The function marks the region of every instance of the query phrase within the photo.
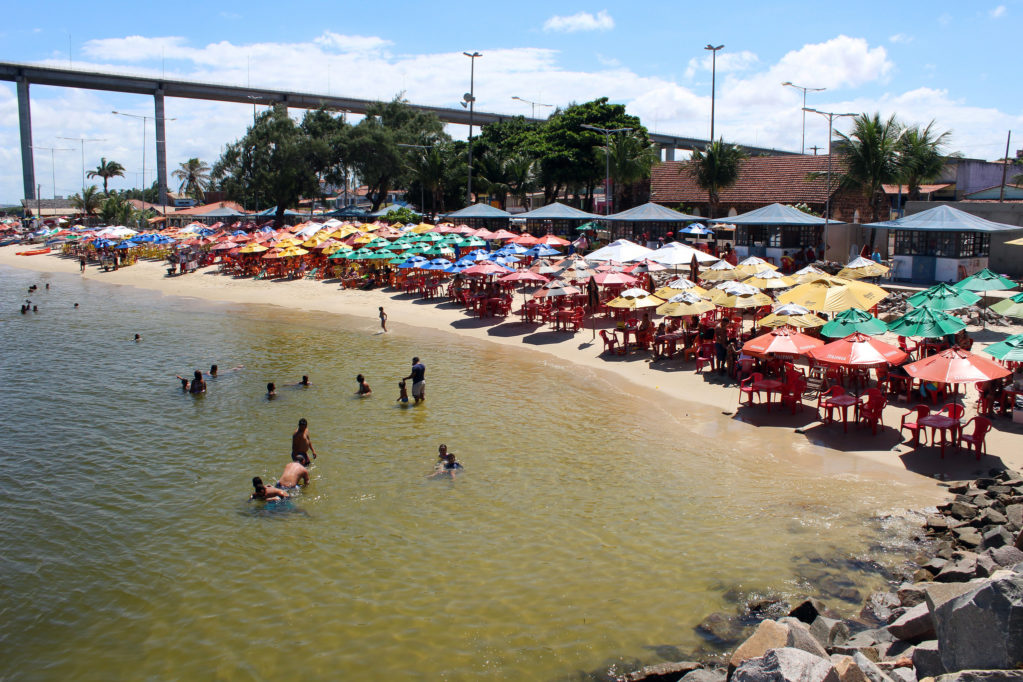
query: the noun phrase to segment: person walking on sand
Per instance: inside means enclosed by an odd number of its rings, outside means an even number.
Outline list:
[[[318,456],[311,442],[308,432],[308,423],[305,418],[301,418],[298,423],[298,428],[294,433],[292,439],[292,459],[299,462],[298,457],[301,456],[308,460],[308,454],[311,454],[314,459]]]
[[[413,357],[411,372],[409,376],[403,378],[403,380],[407,380],[411,379],[413,383],[412,390],[412,395],[414,399],[414,404],[418,405],[421,401],[425,400],[425,366],[418,357]]]
[[[387,320],[388,316],[381,305],[379,308],[379,316],[382,330],[386,333],[388,331],[386,325]]]

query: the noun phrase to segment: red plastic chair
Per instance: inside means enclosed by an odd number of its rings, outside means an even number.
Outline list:
[[[872,435],[876,435],[878,425],[883,426],[883,411],[887,404],[886,398],[880,397],[869,399],[867,403],[859,409],[859,421],[872,427]]]
[[[709,365],[713,369],[715,358],[714,343],[705,342],[701,343],[699,353],[696,359],[696,372],[701,373],[705,365]]]
[[[939,412],[939,414],[944,414],[953,419],[960,420],[965,416],[965,407],[957,403],[945,404]],[[953,441],[957,440],[962,427],[961,426],[953,431],[952,438]],[[932,429],[932,442],[934,433]]]
[[[914,359],[915,354],[919,348],[919,344],[914,342],[911,346],[905,336],[898,336],[898,347],[909,355],[911,360]]]
[[[748,396],[747,405],[753,405],[753,396],[756,395],[759,400],[760,395],[760,391],[753,385],[763,380],[763,374],[755,372],[745,379],[740,382],[740,390],[739,403],[741,406],[743,393]]]
[[[920,431],[926,428],[918,424],[919,419],[930,415],[930,408],[922,404],[918,404],[901,416],[900,427],[900,437],[904,429],[909,429],[913,437],[912,441],[914,445],[919,444],[919,435]],[[906,421],[909,416],[915,416],[915,421]]]
[[[957,440],[957,445],[961,448],[963,441],[974,448],[976,452],[976,458],[978,461],[984,451],[986,434],[992,427],[992,422],[985,417],[977,416],[968,421],[960,430]],[[973,433],[966,433],[967,428],[971,423],[975,423]]]
[[[620,345],[616,336],[612,335],[609,337],[606,330],[600,330],[600,335],[604,343],[604,352],[619,355],[624,355],[625,351],[624,346]]]
[[[797,381],[790,381],[783,387],[781,395],[781,402],[783,406],[788,405],[791,409],[791,413],[795,414],[798,408],[801,412],[804,406],[802,398],[805,387],[805,383]]]
[[[825,401],[834,397],[845,394],[845,390],[842,386],[834,385],[826,390],[819,393],[816,408],[817,418],[821,420],[821,410]]]

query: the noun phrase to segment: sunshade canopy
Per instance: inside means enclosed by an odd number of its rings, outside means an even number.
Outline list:
[[[606,220],[613,220],[631,222],[683,222],[700,220],[700,217],[685,214],[652,202],[648,203],[607,216]]]
[[[748,341],[742,347],[743,352],[757,357],[782,356],[794,357],[807,354],[811,350],[825,345],[822,340],[800,333],[786,327],[782,327],[769,332]]]
[[[965,351],[957,346],[904,366],[908,375],[921,380],[944,383],[974,383],[1008,376],[1011,372],[1009,369],[988,358]]]
[[[653,251],[645,247],[625,239],[620,239],[590,253],[586,255],[586,260],[593,261],[600,261],[615,260],[621,262],[626,262],[640,260],[648,257],[652,260],[658,260],[652,257]]]
[[[602,216],[585,212],[558,202],[553,203],[524,213],[517,214],[515,218],[536,219],[574,219],[591,220],[601,218]]]
[[[850,308],[835,315],[834,319],[823,326],[821,330],[822,335],[832,338],[843,338],[857,332],[868,335],[877,335],[884,334],[888,329],[887,325],[877,318],[864,311],[857,308]]]
[[[998,314],[1007,316],[1023,318],[1023,293],[1021,293],[998,302],[989,308]]]
[[[711,223],[725,223],[737,225],[786,225],[799,226],[822,225],[826,222],[824,218],[811,215],[791,206],[776,203],[736,216],[707,220]],[[843,224],[839,221],[828,220],[828,224]]]
[[[817,361],[827,364],[854,367],[868,367],[902,363],[907,359],[908,354],[896,347],[864,334],[855,333],[841,339],[837,340],[810,351],[810,356]]]
[[[942,311],[920,306],[888,324],[888,330],[897,335],[914,337],[931,338],[939,338],[959,331],[966,328],[966,323]]]
[[[456,218],[460,219],[475,218],[506,218],[511,217],[511,213],[487,204],[477,203],[450,213],[445,214],[445,218]]]
[[[1021,227],[991,221],[978,217],[947,205],[940,206],[894,220],[865,224],[864,227],[927,231],[982,232],[992,233],[1008,230],[1017,230]]]
[[[984,348],[981,352],[1004,361],[1023,362],[1023,334],[1018,334],[1009,337],[997,343],[992,344]]]
[[[937,310],[953,310],[973,305],[980,300],[979,296],[967,290],[958,290],[945,283],[940,283],[908,298],[906,302],[915,307],[927,307]]]
[[[967,277],[952,286],[959,290],[967,290],[977,292],[995,291],[1012,289],[1016,287],[1016,282],[1006,277],[1001,276],[987,268]]]

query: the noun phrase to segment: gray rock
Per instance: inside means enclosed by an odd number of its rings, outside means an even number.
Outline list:
[[[928,677],[935,677],[945,673],[945,669],[942,663],[937,640],[930,640],[919,644],[914,650],[912,656],[913,665],[919,678]]]
[[[886,675],[875,663],[862,654],[858,653],[853,655],[853,659],[856,664],[871,682],[891,682],[891,678]]]
[[[926,520],[925,524],[925,528],[933,530],[948,530],[949,524],[946,516],[940,515],[929,515]]]
[[[848,639],[850,635],[849,627],[843,622],[835,619],[819,616],[810,626],[810,632],[821,646],[826,648],[844,644]]]
[[[880,644],[887,644],[894,641],[894,635],[885,628],[864,630],[854,634],[848,639],[844,646],[857,648],[864,647],[876,646]]]
[[[679,682],[726,682],[727,678],[727,673],[721,669],[707,669],[701,668],[690,672],[683,676]]]
[[[851,656],[834,654],[830,659],[839,677],[840,682],[869,682],[868,678],[864,674],[856,665]]]
[[[735,670],[731,678],[732,682],[840,682],[838,674],[829,660],[798,649],[785,647],[768,651],[764,656],[747,660]]]
[[[1023,504],[1012,504],[1006,506],[1005,513],[1007,520],[1007,525],[1012,531],[1017,532],[1023,527]]]
[[[985,550],[981,556],[985,556],[991,559],[1000,567],[1008,567],[1023,561],[1023,551],[1017,549],[1013,547],[1002,547]]]
[[[627,682],[675,682],[683,676],[699,671],[700,664],[696,662],[682,661],[684,662],[668,662],[644,667],[640,670],[630,673],[623,678]],[[723,682],[724,678],[723,672],[721,677],[699,682]]]
[[[977,558],[977,569],[976,573],[979,578],[983,578],[988,577],[1001,568],[991,557],[986,554],[980,554]]]
[[[789,648],[796,648],[825,659],[828,654],[812,635],[806,625],[793,618],[787,618],[787,623],[768,620],[761,622],[754,633],[735,650],[729,660],[728,669],[730,674],[738,668],[744,661],[764,656],[770,649]]]
[[[909,609],[895,621],[888,625],[888,630],[897,638],[904,641],[917,642],[932,638],[935,632],[933,619],[926,603],[922,603]]]
[[[955,560],[947,564],[935,578],[936,582],[964,582],[976,577],[977,569],[977,554],[970,552],[962,552]]]
[[[921,583],[933,581],[934,577],[934,574],[926,569],[920,568],[915,571],[911,577],[912,581],[915,583]]]
[[[716,612],[709,615],[696,626],[696,630],[717,644],[728,645],[736,643],[742,638],[742,627],[733,616],[720,612]]]
[[[1012,546],[1014,540],[1013,535],[1002,526],[994,526],[982,534],[983,539],[983,543],[986,548],[994,548],[1006,546]]]
[[[908,608],[925,602],[925,592],[923,588],[920,584],[910,583],[905,583],[898,588],[897,595],[901,605]],[[1020,559],[1023,560],[1023,555]]]
[[[817,599],[809,598],[804,601],[791,610],[788,615],[797,619],[807,624],[812,624],[817,617],[824,614],[826,610],[825,604]]]
[[[984,510],[980,517],[981,524],[985,526],[996,525],[1002,525],[1006,524],[1008,520],[1005,515],[992,508]]]
[[[943,665],[949,672],[970,669],[1011,669],[1023,665],[1023,573],[1000,573],[976,585],[971,590],[940,605],[933,613]]]
[[[930,583],[925,585],[925,598],[929,609],[933,616],[937,609],[947,602],[970,591],[976,587],[976,584],[966,583]]]
[[[952,532],[957,542],[962,546],[972,549],[979,548],[983,541],[982,535],[977,529],[969,526],[962,526],[964,527],[955,528]]]
[[[894,682],[917,682],[918,680],[917,676],[912,668],[906,667],[895,667],[888,673]]]
[[[953,517],[962,520],[968,520],[973,518],[978,515],[978,511],[973,505],[960,501],[954,501],[949,507],[949,514]]]
[[[962,670],[957,672],[939,676],[935,678],[935,682],[1020,682],[1023,678],[1023,670]]]
[[[915,648],[914,645],[906,641],[896,641],[889,644],[881,653],[881,659],[878,663],[883,670],[887,669],[885,666],[900,660],[904,660],[908,663]]]

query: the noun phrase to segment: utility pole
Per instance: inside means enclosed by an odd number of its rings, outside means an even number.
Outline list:
[[[529,104],[531,107],[531,118],[535,118],[535,108],[536,106],[553,108],[553,105],[549,104],[545,104],[540,102],[536,102],[529,100],[516,96],[512,96],[511,99],[519,101]]]
[[[1004,194],[1005,190],[1007,169],[1009,164],[1009,151],[1011,139],[1011,129],[1007,135],[1007,139],[1005,156],[1003,160],[1003,168],[999,199],[999,203],[1004,202]]]
[[[70,148],[60,148],[46,147],[32,146],[31,148],[35,150],[47,150],[51,152],[51,181],[53,184],[53,198],[56,199],[55,174],[55,164],[54,151],[74,151]]]
[[[474,92],[474,66],[475,58],[483,56],[480,52],[475,51],[471,53],[467,52],[462,53],[471,59],[470,92],[464,95],[462,104],[463,108],[468,107],[470,116],[469,121],[468,153],[467,205],[472,205],[472,160],[473,158],[472,139],[474,116],[474,105],[475,101]]]
[[[603,128],[582,123],[580,127],[604,134],[605,138],[605,164],[606,168],[605,175],[605,215],[610,215],[613,200],[610,186],[609,167],[610,141],[610,135],[621,132],[630,132],[634,129],[626,127],[624,128],[611,129]]]
[[[714,134],[715,106],[716,76],[716,52],[723,49],[724,45],[714,46],[707,44],[704,49],[712,52],[712,98],[711,117],[710,140],[712,145],[715,139]]]
[[[801,90],[803,94],[802,111],[802,131],[801,154],[805,154],[805,124],[806,102],[806,92],[811,91],[818,92],[823,91],[827,88],[821,88],[807,87],[796,85],[789,81],[787,81],[782,83],[783,86],[791,87],[798,90]]]
[[[818,151],[822,148],[817,145],[814,145],[809,148],[814,151],[814,156],[816,156]],[[805,111],[804,114],[805,116]]]
[[[103,142],[107,140],[103,139],[90,139],[82,137],[78,138],[60,137],[57,139],[80,142],[81,146],[82,166],[82,188],[85,189],[86,175],[85,169],[84,146],[85,142]]]
[[[841,113],[825,112],[810,108],[804,108],[804,111],[818,114],[828,118],[828,153],[827,176],[827,190],[825,214],[825,222],[823,234],[824,244],[823,251],[825,255],[828,247],[827,237],[830,218],[831,184],[832,151],[833,123],[833,119],[837,117],[853,117],[857,114],[847,113]],[[822,260],[826,260],[826,256],[822,256]]]

